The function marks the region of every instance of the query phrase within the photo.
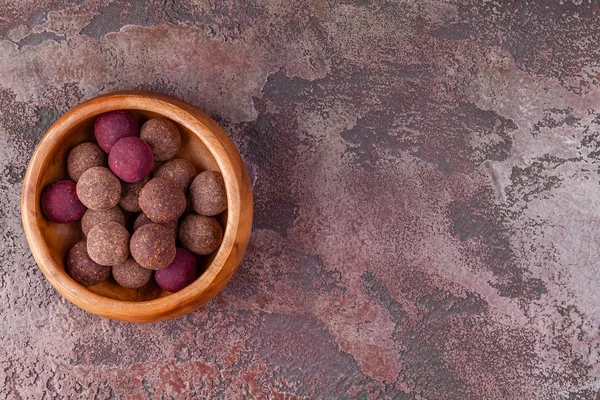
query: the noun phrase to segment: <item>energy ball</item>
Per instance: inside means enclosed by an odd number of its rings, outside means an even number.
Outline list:
[[[75,222],[81,218],[85,212],[86,208],[79,198],[76,190],[76,186],[75,182],[68,180],[64,180],[52,184],[44,189],[41,200],[43,212],[48,219],[54,222],[65,223]]]
[[[119,202],[120,207],[125,210],[131,212],[139,212],[142,210],[139,206],[139,194],[141,190],[149,180],[147,176],[145,179],[139,182],[133,183],[121,183],[121,198]]]
[[[164,268],[172,262],[176,254],[175,238],[170,229],[162,224],[150,223],[140,227],[133,233],[130,243],[130,248],[131,254],[137,263],[146,268],[157,270]]]
[[[154,177],[161,177],[169,180],[185,192],[187,191],[196,174],[196,169],[189,161],[179,158],[174,159],[166,162],[159,167],[155,172]]]
[[[176,292],[186,287],[196,279],[197,271],[197,267],[196,260],[193,254],[182,248],[177,248],[175,259],[165,268],[155,272],[155,279],[157,283],[163,290],[171,292]]]
[[[100,166],[106,166],[106,155],[99,146],[91,142],[85,142],[78,145],[71,150],[68,156],[67,163],[67,167],[68,173],[71,179],[77,182],[82,174],[89,168]]]
[[[144,186],[140,192],[139,199],[139,205],[142,210],[153,222],[160,223],[166,223],[177,219],[182,215],[185,210],[186,204],[186,199],[183,191],[174,184],[168,180],[163,178],[153,178]]]
[[[119,180],[108,168],[102,167],[92,167],[83,173],[77,183],[77,194],[82,203],[88,208],[96,210],[101,210],[111,208],[117,205],[121,196],[121,185]]]
[[[185,248],[196,254],[203,255],[210,254],[218,248],[222,240],[222,229],[218,222],[215,218],[195,214],[191,214],[186,216],[180,225],[178,236],[180,242]]]
[[[129,255],[129,243],[130,237],[129,233],[125,227],[116,222],[105,222],[95,226],[88,232],[87,241],[87,247],[88,253],[91,259],[100,265],[111,266],[117,265],[125,261]]]
[[[143,213],[142,214],[141,212],[135,220],[133,226],[133,230],[135,231],[140,228],[140,227],[148,224],[153,222]],[[169,228],[172,232],[174,237],[176,237],[177,233],[178,225],[178,220],[174,220],[164,224],[160,224]]]
[[[159,167],[163,165],[166,162],[162,161],[158,161],[154,158],[153,166],[151,172],[153,174],[157,171]]]
[[[100,147],[104,152],[109,153],[113,145],[121,138],[138,135],[138,123],[135,117],[129,112],[125,110],[118,110],[102,114],[97,117],[94,124],[94,135]]]
[[[192,204],[195,212],[201,215],[212,216],[216,215],[227,209],[227,198],[224,180],[221,173],[216,171],[203,171],[195,177],[190,187],[190,195],[192,200]]]
[[[146,142],[137,137],[125,137],[116,142],[112,147],[109,154],[108,161],[109,166],[113,173],[125,182],[131,183],[140,182],[149,175],[153,165],[153,158],[152,151]]]
[[[194,212],[191,197],[187,196],[189,197],[186,197],[186,207],[185,212],[186,214]]]
[[[70,250],[67,261],[67,270],[70,276],[77,282],[86,286],[94,285],[102,282],[110,277],[111,267],[109,266],[102,266],[95,262],[89,257],[85,240],[74,245]]]
[[[143,124],[140,130],[140,138],[147,142],[151,148],[155,159],[158,161],[164,161],[174,157],[176,153],[179,149],[182,141],[180,133],[176,125],[171,121],[165,118],[156,118],[149,120]]]
[[[152,222],[144,213],[140,213],[136,218],[133,225],[133,230],[135,231],[141,227]]]
[[[83,233],[86,237],[91,229],[95,226],[101,223],[106,222],[116,222],[124,226],[125,224],[125,218],[123,213],[119,206],[115,206],[115,207],[104,210],[96,210],[88,209],[83,216],[81,220],[81,228]]]
[[[124,262],[112,267],[112,273],[113,277],[118,284],[126,288],[136,289],[145,285],[150,279],[152,275],[152,270],[141,267],[131,256]]]

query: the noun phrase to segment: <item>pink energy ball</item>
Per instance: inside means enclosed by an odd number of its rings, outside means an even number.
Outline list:
[[[132,183],[140,182],[149,175],[153,165],[153,154],[149,145],[141,139],[137,137],[125,137],[116,142],[112,147],[110,151],[108,160],[110,168],[115,175],[125,182]]]
[[[125,110],[118,110],[102,114],[97,117],[94,124],[94,134],[99,146],[107,153],[109,153],[114,144],[122,138],[138,135],[138,123],[134,116],[129,112]]]
[[[86,211],[86,207],[82,204],[77,195],[76,190],[76,183],[69,180],[64,180],[55,183],[45,188],[42,194],[42,209],[47,218],[52,221],[62,223],[68,223],[76,221],[80,219]]]
[[[155,271],[155,279],[158,285],[165,291],[174,292],[181,290],[190,284],[196,279],[197,269],[196,259],[192,253],[182,248],[177,247],[176,250],[176,255],[174,260],[165,268]]]

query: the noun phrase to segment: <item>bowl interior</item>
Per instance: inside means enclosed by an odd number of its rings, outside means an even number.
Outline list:
[[[72,127],[68,131],[52,150],[52,154],[44,160],[39,178],[39,188],[43,188],[52,183],[64,179],[69,179],[66,167],[67,157],[71,149],[82,142],[94,140],[93,127],[95,115]],[[67,256],[70,249],[77,242],[84,239],[79,222],[68,224],[54,223],[44,218],[41,227],[42,235],[56,263],[65,270]],[[166,296],[171,294],[160,289],[153,279],[145,286],[139,289],[129,289],[121,287],[112,278],[100,284],[87,287],[89,291],[101,296],[117,300],[130,301],[144,301]],[[205,170],[220,170],[216,160],[199,137],[176,121],[172,121],[177,124],[182,136],[182,145],[176,156],[190,161],[196,168],[197,172]],[[135,110],[128,110],[138,118],[139,126],[149,119],[163,116],[154,112]],[[213,259],[217,251],[207,256],[197,256],[199,270],[198,277],[202,274]],[[227,210],[217,217],[223,228],[227,226]],[[124,212],[129,228],[132,224],[136,214]],[[38,200],[39,213],[41,211],[41,205]],[[40,192],[37,199],[41,199]]]

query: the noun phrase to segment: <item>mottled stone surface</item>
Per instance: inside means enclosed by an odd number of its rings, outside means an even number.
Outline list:
[[[600,57],[600,8],[595,1],[408,0],[368,1],[187,0],[183,1],[27,0],[2,4],[0,18],[0,399],[68,398],[123,399],[215,398],[504,399],[597,399],[600,388]],[[137,88],[163,92],[193,103],[221,123],[240,149],[252,179],[256,203],[254,231],[245,260],[229,285],[211,303],[184,318],[156,324],[136,325],[99,319],[66,302],[45,280],[31,256],[20,223],[20,189],[29,156],[48,126],[62,113],[83,100],[112,90]]]

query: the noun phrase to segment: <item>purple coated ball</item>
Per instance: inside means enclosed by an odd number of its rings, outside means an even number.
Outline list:
[[[107,153],[109,153],[112,147],[116,142],[125,137],[134,136],[138,136],[138,123],[135,117],[129,112],[125,110],[115,110],[99,115],[96,119],[94,125],[94,134],[99,146]]]
[[[153,154],[149,145],[141,139],[137,137],[125,137],[116,142],[111,148],[108,159],[109,166],[113,173],[122,180],[129,183],[134,183],[142,181],[149,175],[153,165]]]
[[[76,192],[76,183],[69,180],[63,180],[50,185],[44,189],[42,196],[42,209],[47,218],[52,221],[62,223],[70,223],[79,220],[85,212],[86,208],[79,199]]]
[[[176,292],[183,289],[190,284],[196,279],[197,269],[196,259],[192,253],[182,248],[176,248],[176,254],[175,258],[168,266],[163,269],[155,271],[155,279],[158,285],[164,290],[170,292]]]

